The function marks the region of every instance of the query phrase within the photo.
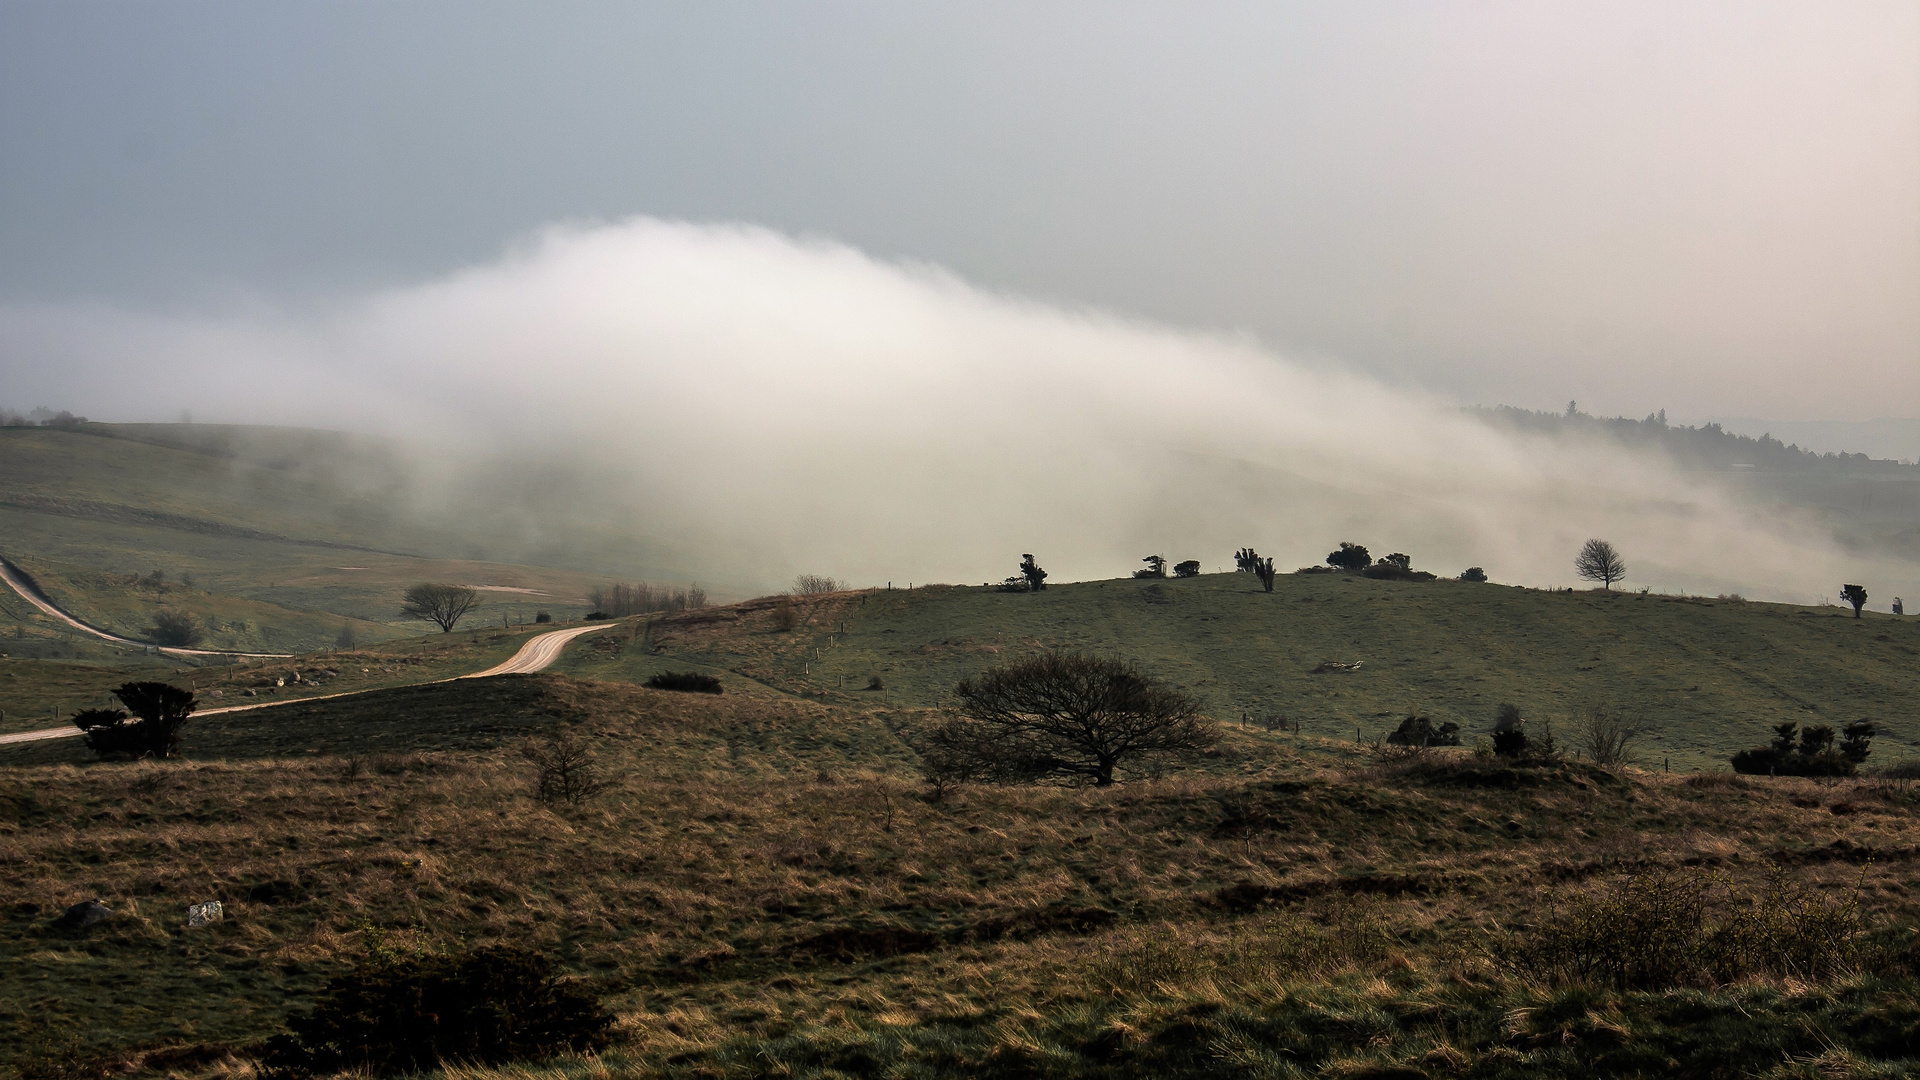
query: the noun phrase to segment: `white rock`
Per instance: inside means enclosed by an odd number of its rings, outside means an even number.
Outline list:
[[[189,905],[187,909],[188,928],[199,928],[221,920],[223,916],[222,903],[216,900]]]

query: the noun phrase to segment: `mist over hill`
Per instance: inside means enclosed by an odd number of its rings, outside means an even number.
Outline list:
[[[804,570],[864,583],[999,580],[1030,550],[1061,580],[1113,576],[1155,551],[1217,567],[1249,543],[1288,566],[1316,563],[1342,538],[1412,554],[1418,565],[1448,574],[1478,564],[1499,580],[1546,586],[1572,584],[1571,555],[1588,536],[1606,536],[1628,553],[1634,586],[1811,601],[1861,577],[1889,595],[1920,591],[1920,572],[1875,536],[1836,539],[1829,510],[1789,498],[1756,498],[1669,451],[1667,442],[1720,438],[1671,428],[1651,442],[1607,434],[1609,422],[1585,419],[1576,433],[1512,410],[1489,423],[1437,399],[1271,352],[1244,338],[1041,304],[977,288],[934,266],[882,262],[843,245],[742,226],[699,226],[646,219],[546,231],[487,266],[331,304],[185,318],[54,307],[0,309],[10,393],[110,418],[176,415],[351,430],[377,439],[301,451],[367,521],[457,540],[467,556],[629,567],[658,576],[772,589]],[[233,436],[234,468],[280,451]]]

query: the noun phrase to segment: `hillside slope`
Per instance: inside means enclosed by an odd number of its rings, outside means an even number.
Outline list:
[[[1386,582],[1338,575],[1284,575],[1268,595],[1249,574],[1218,574],[1185,580],[1088,582],[1051,587],[1039,594],[1008,594],[979,586],[845,593],[798,605],[795,630],[779,630],[773,599],[658,621],[633,637],[578,650],[557,669],[584,678],[640,680],[658,670],[699,665],[799,694],[908,707],[944,704],[955,681],[1001,661],[1046,648],[1075,648],[1119,655],[1198,693],[1217,717],[1284,714],[1310,735],[1347,739],[1389,731],[1410,712],[1458,722],[1469,735],[1488,733],[1496,704],[1512,701],[1533,719],[1553,721],[1564,738],[1582,706],[1606,706],[1644,718],[1644,759],[1678,769],[1725,768],[1729,754],[1762,741],[1777,721],[1842,724],[1868,716],[1885,725],[1878,760],[1911,755],[1920,739],[1920,619],[1738,601],[1599,592],[1555,593],[1487,584]],[[1362,663],[1358,671],[1314,674],[1321,662]],[[884,689],[864,690],[876,675]]]

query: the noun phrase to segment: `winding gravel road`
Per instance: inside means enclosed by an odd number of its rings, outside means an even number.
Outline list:
[[[478,672],[435,681],[444,682],[511,674],[531,674],[543,670],[557,660],[568,643],[583,635],[612,628],[618,624],[605,623],[557,630],[541,634],[527,640],[511,658],[491,668]],[[298,703],[312,702],[376,692],[394,687],[380,688],[224,707],[195,711],[196,718]],[[77,727],[67,726],[0,735],[0,745],[77,736],[82,733]]]
[[[25,600],[46,615],[72,628],[92,636],[112,643],[145,649],[156,648],[161,654],[185,657],[287,658],[293,654],[248,653],[156,646],[117,635],[85,623],[61,609],[39,591],[23,573],[4,559],[0,559],[0,578]]]

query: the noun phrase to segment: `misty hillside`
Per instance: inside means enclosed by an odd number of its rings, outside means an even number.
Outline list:
[[[57,603],[94,624],[142,640],[157,609],[181,609],[217,627],[210,641],[215,647],[283,651],[330,646],[347,623],[399,623],[398,595],[423,578],[486,586],[477,619],[527,621],[542,609],[562,617],[584,611],[584,596],[600,576],[487,556],[517,550],[495,516],[433,508],[402,453],[378,439],[296,429],[191,425],[83,425],[72,427],[0,427],[0,555],[28,571]],[[51,639],[10,646],[16,655],[72,654],[77,645]],[[38,624],[29,611],[10,612],[16,631],[27,636]],[[392,633],[360,626],[359,640],[377,640]],[[589,535],[580,550],[593,551]]]
[[[1920,465],[1846,452],[1817,453],[1763,433],[1758,436],[1736,434],[1713,422],[1697,426],[1668,424],[1663,410],[1642,419],[1599,417],[1576,411],[1553,413],[1502,406],[1467,411],[1495,428],[1560,438],[1587,438],[1664,455],[1684,470],[1707,477],[1751,505],[1812,511],[1841,542],[1855,549],[1911,559],[1920,551]]]

